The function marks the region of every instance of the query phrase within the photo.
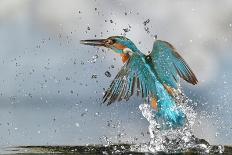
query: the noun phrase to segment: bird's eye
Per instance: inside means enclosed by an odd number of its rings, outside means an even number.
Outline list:
[[[115,42],[114,41],[110,39],[109,38],[106,42],[106,44],[111,45]]]

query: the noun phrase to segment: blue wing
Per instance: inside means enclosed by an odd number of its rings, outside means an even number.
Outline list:
[[[137,91],[137,95],[141,94],[142,98],[152,97],[156,98],[158,103],[158,108],[155,119],[161,124],[163,129],[180,127],[184,125],[186,121],[186,117],[184,113],[177,106],[172,96],[165,90],[164,84],[172,87],[173,88],[177,88],[178,77],[181,77],[192,84],[196,84],[197,80],[195,76],[184,60],[181,57],[169,43],[162,41],[156,41],[154,44],[153,50],[151,54],[147,56],[140,53],[135,53],[131,56],[127,62],[121,69],[111,84],[109,88],[106,92],[103,98],[103,102],[107,102],[108,105],[116,101],[119,101],[123,99],[128,100],[132,96],[135,91]]]
[[[117,101],[124,99],[128,100],[132,96],[135,91],[137,91],[137,95],[141,94],[142,98],[153,97],[157,99],[158,103],[158,108],[155,119],[159,122],[163,129],[174,128],[179,127],[184,125],[185,121],[185,114],[176,106],[175,102],[165,89],[161,82],[157,78],[157,76],[154,70],[153,65],[150,58],[142,55],[133,54],[129,59],[127,63],[123,66],[112,82],[109,88],[106,92],[103,98],[103,103],[107,101],[107,105]]]
[[[183,78],[186,81],[190,83],[195,85],[198,81],[196,77],[190,68],[182,57],[178,54],[173,46],[167,42],[158,40],[156,40],[153,46],[153,49],[150,55],[154,64],[155,71],[156,71],[158,78],[161,83],[166,84],[171,87],[177,89],[177,84],[179,81],[179,77]]]
[[[154,80],[155,76],[153,72],[149,71],[148,68],[150,67],[149,64],[143,63],[145,62],[144,55],[133,54],[129,59],[127,62],[121,69],[112,82],[109,88],[105,93],[104,97],[103,98],[103,103],[107,102],[108,105],[114,102],[115,101],[120,101],[123,99],[128,100],[135,92],[136,91],[137,96],[141,95],[143,99],[144,98],[148,97],[147,96],[156,94],[156,86]],[[149,66],[144,66],[147,65]]]

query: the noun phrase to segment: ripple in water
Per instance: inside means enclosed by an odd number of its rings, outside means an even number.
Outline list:
[[[191,100],[187,98],[180,90],[178,94],[175,98],[177,104],[178,103],[179,108],[184,112],[187,118],[187,122],[186,123],[182,128],[174,129],[160,130],[160,125],[156,120],[154,116],[155,116],[155,112],[152,107],[148,104],[145,103],[140,105],[139,107],[141,111],[143,116],[148,120],[149,124],[150,142],[147,144],[141,144],[132,146],[131,149],[132,151],[147,152],[157,153],[158,152],[165,152],[170,153],[179,152],[183,152],[191,150],[204,153],[223,153],[224,148],[221,145],[216,148],[212,146],[206,141],[204,139],[200,139],[194,136],[193,133],[192,127],[194,123],[197,114],[196,113],[193,109],[194,108],[188,105],[188,104],[192,102]]]

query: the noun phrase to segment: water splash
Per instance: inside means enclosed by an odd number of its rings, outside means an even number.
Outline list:
[[[96,63],[97,60],[99,56],[97,54],[93,56],[92,55],[91,59],[90,59],[86,62],[92,63]]]
[[[194,108],[188,105],[188,104],[192,102],[191,100],[186,97],[183,93],[179,92],[177,96],[176,95],[175,100],[181,110],[183,111],[187,118],[187,122],[186,123],[182,128],[163,130],[161,130],[161,126],[157,121],[155,118],[155,112],[152,107],[148,104],[145,103],[140,105],[139,108],[141,111],[143,116],[148,120],[149,124],[150,141],[148,144],[144,144],[136,145],[130,148],[134,151],[146,152],[150,152],[155,153],[160,152],[165,152],[170,153],[179,152],[183,152],[187,151],[192,150],[203,153],[213,153],[217,152],[218,153],[222,153],[224,149],[224,148],[220,146],[216,148],[211,146],[208,142],[202,139],[199,139],[193,135],[193,132],[192,127],[194,124],[195,119],[197,114],[196,113],[193,109]]]
[[[191,106],[189,106],[192,101],[185,96],[184,94],[180,93],[175,99],[178,106],[184,113],[187,119],[186,125],[181,128],[175,129],[162,130],[160,124],[156,121],[155,117],[155,112],[152,107],[148,104],[144,103],[139,106],[143,116],[147,119],[149,123],[149,127],[150,139],[149,143],[141,144],[113,144],[111,137],[104,136],[99,139],[102,143],[102,145],[91,145],[87,144],[83,146],[21,146],[9,148],[3,151],[9,151],[9,153],[28,153],[26,154],[35,153],[54,153],[63,153],[67,154],[71,153],[82,154],[147,154],[147,152],[157,154],[171,154],[175,153],[186,154],[219,154],[223,153],[225,148],[225,154],[231,154],[232,147],[217,145],[219,146],[213,146],[203,139],[199,139],[193,135],[192,128],[197,114],[196,113]],[[86,113],[89,109],[84,109]],[[79,127],[79,123],[74,124]],[[1,147],[0,150],[1,153]]]

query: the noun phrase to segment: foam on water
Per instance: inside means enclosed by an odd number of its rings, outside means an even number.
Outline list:
[[[150,104],[145,103],[140,105],[139,107],[141,111],[143,116],[148,120],[149,124],[150,141],[148,144],[144,144],[136,145],[130,148],[134,151],[147,152],[153,152],[151,153],[160,152],[182,152],[190,150],[194,150],[198,152],[208,153],[211,152],[215,152],[222,153],[223,151],[223,147],[213,148],[209,144],[207,141],[200,139],[196,138],[193,134],[192,127],[194,123],[196,116],[196,112],[192,109],[194,108],[188,105],[188,104],[192,102],[191,100],[187,98],[184,94],[180,92],[175,98],[176,102],[181,110],[183,111],[186,116],[187,120],[186,124],[182,127],[177,129],[171,129],[163,130],[160,128],[160,124],[156,121],[155,116],[155,112],[151,106],[150,105]]]

